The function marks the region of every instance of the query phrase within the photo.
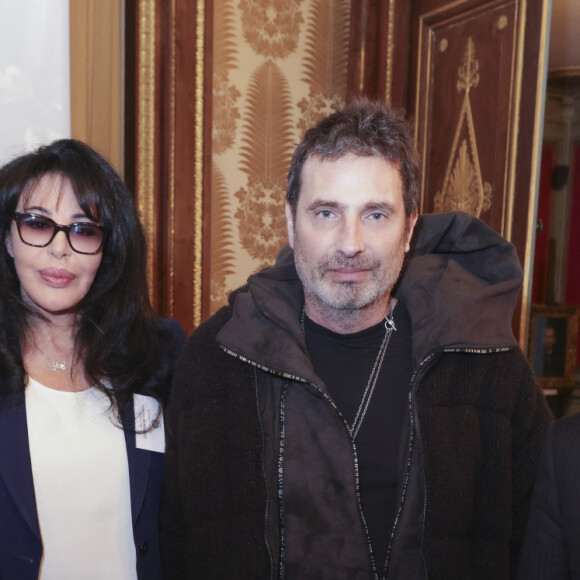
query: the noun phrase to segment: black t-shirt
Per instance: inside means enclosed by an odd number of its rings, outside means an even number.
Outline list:
[[[367,411],[355,441],[358,459],[361,501],[379,574],[383,575],[387,549],[396,513],[402,430],[408,418],[408,400],[412,371],[411,348],[411,327],[408,313],[403,303],[399,301],[394,309],[393,316],[397,330],[392,333],[379,376]],[[385,334],[385,321],[360,332],[345,335],[334,333],[305,317],[304,325],[306,340],[315,371],[324,382],[335,403],[349,425],[353,422]]]

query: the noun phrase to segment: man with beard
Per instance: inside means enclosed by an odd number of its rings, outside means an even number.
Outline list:
[[[181,358],[167,412],[166,490],[161,525],[166,579],[424,579],[508,578],[515,572],[540,445],[550,417],[541,392],[511,330],[511,317],[523,276],[513,247],[477,219],[458,213],[418,217],[419,169],[410,128],[400,116],[378,104],[361,99],[310,128],[294,153],[289,173],[286,208],[289,242],[274,266],[250,277],[247,285],[232,293],[229,303],[193,333]]]

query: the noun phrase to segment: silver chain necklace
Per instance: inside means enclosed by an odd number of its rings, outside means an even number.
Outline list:
[[[37,346],[38,351],[43,355],[52,366],[52,370],[55,372],[61,371],[63,372],[67,370],[66,359],[61,362],[56,361],[52,359],[47,355],[38,347]]]
[[[389,302],[389,311],[384,320],[385,334],[377,355],[366,386],[353,422],[350,428],[353,440],[357,437],[359,430],[366,415],[382,366],[385,354],[389,344],[392,332],[397,330],[393,318],[393,310]],[[305,306],[303,306],[300,320],[300,324],[303,332],[305,335]]]

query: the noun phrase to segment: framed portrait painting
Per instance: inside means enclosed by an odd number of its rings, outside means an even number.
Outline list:
[[[529,337],[528,358],[540,385],[547,389],[574,387],[574,373],[578,342],[578,306],[556,305],[540,305],[536,304],[531,306],[531,320]]]

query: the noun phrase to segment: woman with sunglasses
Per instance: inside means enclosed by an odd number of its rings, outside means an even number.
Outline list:
[[[4,580],[80,580],[84,579],[139,580],[161,578],[157,533],[159,499],[162,485],[164,440],[161,410],[171,379],[175,360],[185,336],[176,322],[153,317],[146,282],[146,241],[133,200],[119,176],[103,158],[86,145],[73,140],[60,140],[7,163],[0,171],[0,577]]]

